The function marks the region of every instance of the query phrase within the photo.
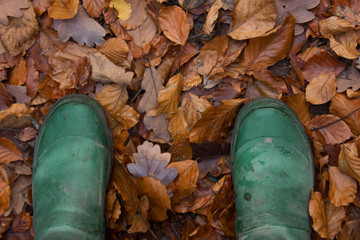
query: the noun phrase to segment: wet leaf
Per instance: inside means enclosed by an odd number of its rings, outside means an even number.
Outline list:
[[[307,85],[306,90],[306,100],[311,103],[316,105],[325,103],[331,100],[331,98],[335,95],[336,91],[336,78],[335,73],[331,72],[327,74],[321,74],[316,77]]]
[[[69,19],[74,18],[77,14],[79,7],[79,0],[54,0],[50,7],[49,6],[48,12],[49,16],[54,19]]]
[[[168,7],[161,7],[159,14],[159,20],[160,26],[164,33],[167,38],[177,44],[181,45],[185,45],[186,42],[189,34],[190,29],[186,17],[184,10],[177,6],[172,6]]]
[[[146,141],[142,145],[137,146],[138,153],[134,153],[133,156],[136,163],[131,163],[127,165],[129,172],[135,177],[144,177],[149,176],[158,179],[163,185],[167,186],[176,176],[178,172],[176,168],[166,168],[169,162],[171,157],[170,153],[161,153],[160,147],[156,144],[154,145],[150,142]]]
[[[266,1],[264,0],[237,0],[234,5],[234,9],[232,13],[233,21],[228,34],[231,37],[236,40],[241,40],[264,36],[268,32],[275,26],[276,12],[275,0]]]
[[[329,166],[329,180],[330,178],[329,194],[330,202],[334,204],[336,207],[345,206],[354,201],[354,200],[356,196],[357,188],[357,184],[355,180],[349,176],[340,171],[338,167]]]
[[[91,47],[95,44],[100,46],[104,41],[103,37],[106,33],[104,28],[100,25],[93,19],[89,17],[85,10],[82,6],[80,6],[75,17],[71,19],[58,20],[54,20],[54,27],[57,31],[59,35],[60,41],[64,42],[68,41],[71,37],[80,45],[86,44],[87,46]]]
[[[20,18],[23,17],[23,11],[22,13],[21,9],[28,9],[30,6],[29,2],[26,0],[15,0],[13,1],[1,1],[0,4],[0,23],[6,25],[10,24],[9,23],[8,17]]]

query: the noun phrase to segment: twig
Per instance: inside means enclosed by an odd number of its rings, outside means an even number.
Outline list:
[[[348,117],[352,114],[359,110],[360,110],[360,107],[356,109],[343,117],[327,124],[314,128],[311,128],[311,131],[315,131],[325,128],[334,124]]]
[[[181,240],[182,239],[178,232],[176,230],[172,222],[170,222],[171,229],[172,229],[176,236],[178,240]]]

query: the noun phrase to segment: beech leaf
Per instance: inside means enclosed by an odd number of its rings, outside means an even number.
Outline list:
[[[120,63],[126,59],[128,55],[129,49],[128,45],[127,44],[123,39],[119,38],[110,38],[104,42],[97,50],[111,60],[114,64]]]
[[[172,182],[177,175],[178,172],[176,168],[166,168],[169,162],[171,157],[171,153],[161,153],[160,146],[156,144],[154,146],[151,142],[145,141],[143,144],[138,146],[137,149],[138,152],[133,154],[134,159],[136,163],[128,163],[127,167],[130,173],[135,177],[144,177],[149,176],[157,179],[166,186],[171,182]]]
[[[127,32],[132,38],[134,42],[137,46],[141,48],[145,48],[146,45],[151,42],[155,35],[157,30],[156,26],[150,16],[147,15],[147,16],[143,23],[137,28],[132,30],[128,30]]]
[[[1,1],[0,2],[0,23],[6,25],[8,25],[9,24],[8,17],[21,18],[23,15],[23,11],[22,13],[21,9],[26,9],[30,7],[28,0],[15,0],[7,1],[3,0]]]
[[[83,0],[83,4],[88,14],[93,18],[97,18],[101,15],[101,11],[104,9],[105,5],[105,1],[103,0]]]
[[[79,6],[79,9],[75,17],[71,19],[58,20],[54,20],[54,27],[57,31],[59,35],[60,41],[64,42],[68,41],[71,37],[80,45],[86,44],[87,46],[91,47],[95,44],[100,46],[104,41],[103,36],[105,36],[106,32],[104,28],[100,25],[93,19],[89,17],[85,10],[82,6]]]
[[[350,66],[340,73],[336,80],[337,90],[337,92],[343,92],[349,88],[350,88],[354,91],[356,91],[360,89],[360,74],[356,68]]]
[[[341,170],[356,180],[360,183],[360,159],[359,152],[356,146],[356,144],[352,143],[346,143],[342,145],[341,146],[341,150],[339,154],[339,163],[338,165]]]
[[[336,91],[336,78],[335,73],[331,72],[327,74],[321,74],[313,79],[307,86],[306,89],[306,100],[311,103],[316,105],[325,103],[331,100],[331,98],[335,95]]]
[[[326,238],[327,236],[327,222],[326,215],[323,202],[322,196],[320,192],[312,192],[311,194],[311,198],[309,204],[309,213],[312,218],[313,222],[312,226],[313,228],[321,237]]]
[[[330,46],[331,48],[338,56],[343,57],[349,59],[356,59],[359,55],[359,53],[356,47],[357,47],[357,41],[359,37],[358,36],[355,32],[356,31],[351,31],[343,33],[336,35],[331,35],[330,38]]]
[[[113,111],[117,108],[120,108],[119,109],[125,105],[128,99],[128,94],[124,85],[114,84],[108,84],[99,92],[96,95],[95,99],[100,102],[103,107],[109,112]]]
[[[330,166],[329,169],[329,177],[330,181],[329,190],[329,196],[330,200],[334,205],[338,207],[341,206],[345,206],[352,202],[353,202],[356,197],[357,188],[357,184],[355,180],[349,176],[342,172],[340,170],[338,167]]]
[[[22,156],[21,153],[12,142],[12,141],[6,138],[2,137],[1,139],[0,137],[0,163],[3,164],[7,164],[14,161],[18,160],[22,160]]]
[[[165,114],[160,114],[162,115],[154,116],[149,116],[145,115],[144,120],[144,124],[147,130],[153,130],[156,138],[161,140],[161,139],[166,142],[170,140],[170,134],[168,130],[168,126],[167,115]]]
[[[74,18],[77,14],[79,7],[79,0],[54,0],[49,9],[48,8],[48,13],[51,18],[56,19],[69,19]]]
[[[159,20],[160,26],[164,33],[167,38],[177,44],[181,45],[185,45],[186,42],[189,35],[189,31],[190,31],[189,25],[187,21],[186,15],[183,9],[179,7],[174,5],[175,6],[165,7],[161,7],[159,14]]]
[[[125,21],[126,20],[130,18],[132,10],[130,4],[125,1],[127,0],[111,0],[110,5],[110,7],[112,7],[116,9],[118,13],[118,18]]]

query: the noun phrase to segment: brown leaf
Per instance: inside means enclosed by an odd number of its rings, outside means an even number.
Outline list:
[[[93,18],[97,18],[101,15],[101,11],[104,9],[105,5],[105,1],[103,0],[84,0],[83,3],[84,6],[89,15]]]
[[[26,64],[27,62],[23,59],[21,59],[21,60],[14,68],[12,72],[12,74],[10,78],[10,82],[8,82],[12,85],[22,85],[24,84],[26,80],[27,72]]]
[[[125,86],[124,85],[112,84],[107,84],[101,91],[97,93],[95,99],[100,102],[102,106],[107,110],[105,111],[111,112],[118,108],[120,109],[121,107],[125,106],[126,103],[128,99],[128,94]]]
[[[27,89],[25,86],[7,85],[6,88],[9,94],[15,99],[17,103],[23,103],[27,105],[30,105],[31,97],[27,96]]]
[[[275,0],[266,1],[262,0],[237,0],[234,5],[234,9],[232,12],[232,18],[234,19],[228,33],[229,36],[236,40],[241,40],[253,38],[263,36],[275,26],[276,12]]]
[[[132,30],[128,30],[127,32],[132,38],[134,42],[137,46],[141,48],[145,48],[146,45],[151,42],[155,35],[157,30],[156,26],[153,21],[149,15],[147,15],[147,16],[143,23],[137,28]]]
[[[328,52],[326,50],[318,48],[308,48],[306,51],[299,55],[305,62],[304,66],[301,69],[305,80],[310,82],[316,77],[322,74],[327,74],[333,71],[337,77],[341,71],[343,71],[346,65],[341,61],[338,60]],[[316,71],[313,70],[316,69]]]
[[[190,159],[192,158],[192,150],[189,139],[182,138],[181,136],[179,137],[175,137],[173,144],[169,150],[169,153],[171,153],[171,162],[176,161]]]
[[[130,4],[131,6],[131,11],[132,9],[131,15],[129,19],[125,20],[118,19],[122,27],[126,30],[130,30],[138,28],[142,28],[142,32],[146,30],[143,25],[147,25],[149,27],[148,23],[145,22],[150,20],[146,19],[149,18],[145,8],[146,6],[146,1],[144,0],[127,0],[126,2]],[[147,37],[147,34],[144,34],[143,37]],[[137,45],[140,46],[142,45]]]
[[[52,2],[51,0],[33,0],[32,2],[34,7],[35,13],[39,16],[41,16],[50,6]]]
[[[189,126],[186,120],[185,116],[185,112],[183,107],[179,108],[178,107],[178,111],[176,113],[169,117],[169,122],[168,129],[172,137],[172,139],[175,139],[176,137],[181,138],[188,138],[189,134]]]
[[[7,216],[12,212],[16,214],[18,214],[22,212],[24,205],[27,202],[30,206],[29,202],[28,193],[28,188],[31,184],[31,176],[20,175],[11,186],[10,193],[10,205],[6,212],[5,211],[4,215]]]
[[[227,133],[231,128],[233,121],[235,118],[238,110],[242,104],[246,103],[250,99],[231,99],[220,102],[222,103],[218,106],[212,106],[206,109],[201,119],[197,121],[193,127],[190,132],[190,141],[196,143],[200,143],[206,141],[214,141],[218,140],[222,137],[226,136]],[[210,127],[213,130],[208,131]]]
[[[31,226],[32,225],[32,221],[31,218],[30,213],[26,212],[21,212],[20,214],[16,215],[14,219],[13,218],[12,227],[12,231],[15,232],[24,232],[28,230]]]
[[[125,60],[128,56],[129,48],[127,44],[123,39],[119,38],[110,38],[104,42],[97,50],[104,55],[114,63],[116,64],[121,62]]]
[[[20,160],[22,160],[22,156],[21,153],[16,147],[9,139],[3,137],[1,138],[0,139],[0,157],[1,161],[0,162],[2,164],[7,164],[13,161]]]
[[[360,89],[360,74],[357,69],[351,66],[350,66],[340,73],[336,80],[337,88],[337,92],[342,92],[350,88],[352,88],[353,91],[358,91],[356,90]]]
[[[312,130],[312,134],[313,138],[319,141],[323,144],[329,144],[333,145],[341,143],[347,140],[353,136],[350,129],[344,121],[340,120],[337,116],[328,114],[324,115],[317,116],[309,121],[308,126]],[[321,129],[316,130],[314,129],[321,127]]]
[[[356,180],[360,183],[360,159],[358,150],[355,144],[353,143],[346,143],[342,145],[341,146],[341,150],[338,158],[339,160],[338,167],[344,172]]]
[[[38,130],[35,129],[30,127],[27,127],[25,128],[20,132],[18,137],[20,141],[26,142],[31,140],[35,138],[37,136]]]
[[[115,111],[111,112],[111,115],[118,121],[120,129],[122,130],[126,130],[132,128],[139,120],[139,113],[136,112],[133,108],[128,105],[123,106],[125,107],[117,108]]]
[[[245,49],[245,63],[249,71],[250,70],[260,70],[265,69],[269,66],[285,58],[287,54],[290,50],[292,45],[294,34],[294,26],[295,24],[293,16],[288,16],[284,21],[280,28],[280,29],[268,36],[259,38],[251,39],[248,45]]]
[[[10,188],[6,171],[1,167],[0,168],[0,213],[1,215],[9,208],[10,204]],[[0,141],[2,139],[1,137]]]
[[[147,130],[153,130],[156,139],[153,140],[161,140],[166,142],[170,140],[171,139],[170,134],[168,130],[168,125],[167,116],[166,114],[162,114],[158,116],[149,116],[145,115],[144,120],[144,124]]]
[[[360,228],[358,227],[360,224],[360,219],[353,219],[355,220],[351,220],[347,221],[343,227],[342,231],[336,236],[338,240],[346,240],[351,239],[358,240],[360,235]]]
[[[178,73],[178,74],[174,76],[170,79],[169,80],[165,88],[161,89],[159,93],[158,94],[158,102],[157,106],[153,108],[148,112],[148,116],[157,116],[161,114],[168,114],[175,113],[177,110],[179,102],[181,99],[181,93],[183,85],[183,77],[181,73]]]
[[[355,180],[349,176],[344,173],[340,171],[338,167],[329,166],[329,177],[330,181],[329,190],[329,194],[330,202],[334,204],[336,207],[345,206],[353,202],[356,197],[357,188],[357,184]]]
[[[194,192],[198,178],[199,174],[199,170],[197,162],[192,160],[184,160],[182,161],[177,162],[173,162],[168,166],[170,167],[174,167],[178,170],[179,174],[179,188],[175,192],[172,198],[172,203],[176,203],[181,199],[188,196]]]
[[[325,238],[327,237],[327,222],[326,215],[323,202],[322,196],[320,192],[312,192],[311,194],[311,198],[309,204],[309,213],[312,218],[313,222],[312,228],[322,237]]]
[[[163,81],[164,81],[158,72],[153,66],[150,70],[150,68],[145,69],[141,86],[142,89],[145,90],[145,93],[141,99],[137,108],[140,113],[146,112],[150,112],[152,108],[157,106],[158,101],[157,97],[161,89],[163,89]]]
[[[126,72],[123,68],[118,66],[113,63],[106,57],[100,53],[93,53],[91,54],[90,55],[90,61],[92,68],[92,79],[95,81],[99,81],[105,83],[115,83],[120,84],[129,85],[133,83],[133,77],[134,73],[129,71]]]
[[[180,45],[185,45],[186,42],[188,38],[190,30],[189,25],[187,21],[186,15],[183,9],[179,7],[174,5],[175,6],[165,7],[161,7],[159,14],[159,24],[165,35],[168,39]]]
[[[351,32],[347,32],[332,36],[331,34],[330,39],[330,46],[331,48],[338,56],[343,57],[349,59],[356,59],[359,55],[359,53],[356,47],[357,47],[357,41],[359,37],[358,36],[355,32],[356,31],[349,31]]]
[[[286,97],[283,98],[284,102],[294,111],[304,126],[308,126],[307,125],[311,118],[309,111],[310,104],[309,103],[305,101],[305,95],[303,94],[293,94],[292,96]]]
[[[11,18],[8,25],[4,25],[0,23],[0,37],[3,45],[7,50],[11,56],[15,56],[24,51],[30,48],[33,43],[38,32],[38,25],[37,21],[35,17],[35,12],[30,2],[30,8],[22,10],[21,9],[22,15],[21,19],[15,18]]]
[[[146,195],[149,200],[149,218],[154,221],[164,221],[167,217],[167,209],[171,209],[171,205],[170,198],[165,186],[158,180],[152,177],[141,177],[135,179],[136,189],[139,196]]]
[[[81,4],[78,10],[76,16],[70,19],[61,19],[59,20],[55,19],[53,23],[55,29],[58,33],[61,41],[64,42],[68,41],[71,37],[80,45],[86,44],[87,46],[91,47],[95,44],[100,46],[104,41],[103,36],[105,36],[106,32],[104,28],[97,22],[92,18],[91,19]]]
[[[319,21],[319,23],[320,33],[325,36],[328,35],[334,35],[339,34],[350,31],[355,30],[355,25],[351,23],[346,20],[336,16],[332,16],[327,18],[326,18]]]
[[[48,12],[49,16],[54,19],[69,19],[74,18],[77,14],[79,7],[79,0],[54,0],[50,7],[49,6]]]
[[[134,153],[133,156],[136,163],[128,163],[127,167],[130,173],[135,177],[144,177],[149,176],[157,179],[166,186],[175,178],[178,172],[176,168],[166,168],[169,162],[171,157],[170,153],[163,153],[162,155],[159,145],[154,145],[150,142],[146,141],[142,144],[137,147],[138,153]]]
[[[335,95],[336,91],[336,78],[335,73],[331,72],[327,74],[321,74],[314,78],[313,78],[311,82],[307,85],[305,94],[306,96],[306,100],[311,103],[317,105],[325,103],[331,100],[331,98]]]
[[[1,1],[0,4],[0,23],[6,25],[10,24],[9,23],[8,17],[20,18],[23,17],[23,12],[20,10],[24,9],[28,9],[30,6],[29,2],[26,0],[15,0],[13,1]]]
[[[14,101],[9,94],[6,89],[5,87],[1,82],[0,87],[0,111],[2,110],[6,110]]]
[[[336,94],[332,99],[330,107],[330,113],[335,115],[341,118],[345,117],[344,120],[348,125],[352,131],[355,135],[360,135],[360,111],[355,109],[360,109],[360,99],[350,99],[343,94]],[[351,115],[347,116],[347,115],[351,113]],[[355,111],[357,112],[352,112]]]
[[[343,223],[346,217],[346,211],[344,207],[338,207],[334,206],[331,202],[326,202],[325,207],[326,214],[327,218],[327,229],[328,239],[334,239],[337,233],[341,231]]]
[[[209,34],[213,31],[215,23],[218,17],[219,11],[223,4],[221,0],[215,0],[215,1],[211,7],[206,17],[206,20],[203,27],[203,31],[205,34]]]
[[[199,97],[195,95],[188,92],[186,92],[183,98],[181,105],[185,112],[186,109],[185,119],[190,127],[193,127],[198,120],[202,117],[202,115],[206,110],[208,108],[212,105],[210,103],[206,98],[202,97]]]

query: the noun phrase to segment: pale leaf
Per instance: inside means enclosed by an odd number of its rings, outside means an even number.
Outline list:
[[[144,124],[147,130],[153,130],[154,132],[155,137],[158,139],[164,139],[162,140],[166,142],[169,141],[171,139],[170,134],[168,130],[168,125],[167,116],[166,114],[162,114],[158,116],[149,116],[145,115],[144,120]]]
[[[157,30],[156,26],[153,21],[149,15],[145,15],[147,16],[143,23],[137,28],[132,30],[128,30],[127,32],[132,38],[134,42],[137,46],[141,48],[145,48],[146,45],[151,42],[155,35]]]
[[[26,0],[15,0],[7,1],[4,0],[0,1],[0,23],[8,26],[9,22],[7,17],[21,18],[23,15],[23,11],[22,13],[21,9],[26,9],[30,7],[30,5],[28,1]]]
[[[350,88],[354,91],[356,91],[360,89],[360,74],[356,68],[350,66],[340,73],[336,80],[337,88],[337,92],[342,92]]]

